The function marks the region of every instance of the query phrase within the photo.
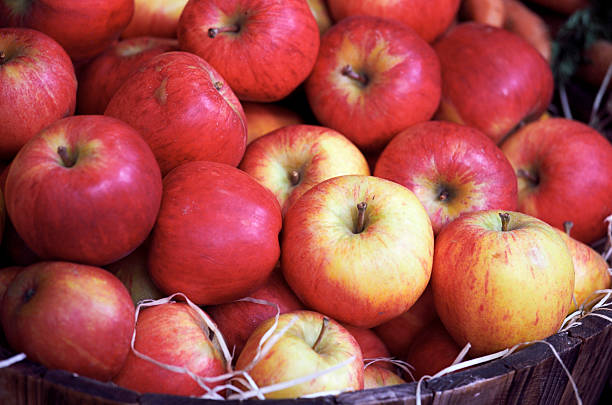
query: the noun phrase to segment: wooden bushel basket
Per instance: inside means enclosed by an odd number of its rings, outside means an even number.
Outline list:
[[[416,404],[417,383],[413,382],[395,386],[365,390],[309,399],[287,400],[269,400],[223,401],[155,394],[142,394],[119,387],[111,383],[104,383],[60,370],[50,370],[27,359],[0,370],[0,405],[36,405],[51,404],[74,405],[107,405],[130,404],[153,405],[205,405],[222,403],[228,405],[252,405],[257,404],[278,405],[344,404],[349,405],[391,404]],[[549,346],[543,343],[535,343],[504,358],[423,382],[420,388],[420,404],[576,404],[577,400],[571,382]],[[549,337],[546,341],[552,345],[571,374],[584,404],[596,404],[607,382],[612,375],[612,323],[596,316],[585,316],[576,327]],[[15,354],[0,345],[0,360]],[[592,313],[610,316],[610,309],[599,309]],[[612,303],[612,297],[606,303]]]

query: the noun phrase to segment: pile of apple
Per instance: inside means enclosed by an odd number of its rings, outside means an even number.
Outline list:
[[[0,320],[9,347],[42,364],[139,391],[183,395],[238,395],[259,386],[268,398],[284,398],[397,384],[411,377],[395,365],[410,363],[418,377],[447,367],[467,342],[470,356],[480,356],[557,333],[565,317],[595,291],[611,287],[607,262],[589,245],[606,236],[606,218],[612,214],[612,144],[584,123],[545,115],[555,87],[549,64],[526,40],[504,29],[455,19],[461,1],[226,0],[108,1],[0,0],[0,156],[6,164],[1,179],[4,266],[0,273]],[[181,299],[139,309],[137,320],[134,303],[182,292],[203,314]],[[313,120],[282,102],[302,97]]]

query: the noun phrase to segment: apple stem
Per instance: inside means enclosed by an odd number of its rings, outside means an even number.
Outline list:
[[[510,215],[507,213],[499,213],[499,215],[501,219],[501,230],[505,232],[506,231],[508,231],[508,227],[510,219]]]
[[[289,172],[289,179],[292,185],[295,186],[300,182],[301,178],[299,171],[293,170]]]
[[[208,28],[208,36],[211,38],[215,38],[219,33],[230,32],[236,33],[240,31],[240,26],[235,24],[227,26],[221,27]]]
[[[445,190],[441,191],[438,197],[438,198],[440,201],[444,201],[448,199],[449,195],[449,192]]]
[[[569,236],[570,236],[571,230],[574,225],[572,221],[565,221],[563,224],[565,233]]]
[[[537,176],[526,170],[521,168],[517,170],[517,176],[525,179],[529,181],[534,184],[538,184],[539,180]]]
[[[316,351],[318,345],[322,339],[323,336],[327,326],[329,322],[329,318],[325,317],[323,317],[322,322],[322,326],[318,336],[312,348]]]
[[[360,74],[354,71],[352,67],[350,65],[346,65],[342,68],[341,73],[344,75],[350,78],[359,82],[363,85],[367,85],[369,80],[368,79],[364,74]]]
[[[356,232],[354,233],[358,234],[362,232],[365,228],[365,214],[367,206],[367,203],[364,201],[357,204],[358,216],[357,221]]]
[[[73,166],[76,162],[76,154],[72,155],[72,156],[68,153],[68,149],[64,146],[58,146],[57,151],[58,154],[61,158],[64,165],[64,166],[69,168]]]

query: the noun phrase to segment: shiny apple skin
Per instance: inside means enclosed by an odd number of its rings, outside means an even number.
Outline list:
[[[151,36],[161,38],[176,38],[178,22],[181,14],[188,0],[134,0],[134,11],[133,15],[125,29],[121,33],[121,38],[125,39],[144,36]]]

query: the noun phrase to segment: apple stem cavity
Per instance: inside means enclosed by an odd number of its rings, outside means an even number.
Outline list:
[[[23,298],[23,302],[26,303],[34,296],[36,291],[35,290],[34,288],[28,288],[24,293]]]
[[[357,204],[358,216],[357,221],[357,225],[354,233],[357,234],[362,233],[365,228],[365,214],[367,206],[367,203],[364,201]]]
[[[292,186],[296,186],[300,181],[301,180],[301,176],[299,172],[295,170],[291,170],[289,173],[289,179]]]
[[[347,65],[342,68],[341,72],[343,75],[348,77],[360,83],[364,86],[366,86],[367,85],[369,81],[367,76],[363,74],[360,74],[354,71],[352,67],[349,65]]]
[[[2,65],[7,62],[7,57],[4,51],[0,51],[0,65]]]
[[[446,190],[442,190],[438,196],[438,199],[441,201],[446,201],[449,197],[449,192]]]
[[[532,173],[527,170],[521,168],[517,170],[517,176],[523,178],[527,180],[533,184],[536,185],[539,183],[539,179],[537,175]]]
[[[317,351],[317,347],[318,345],[321,341],[328,324],[329,324],[329,318],[325,317],[323,317],[322,322],[322,326],[320,330],[319,334],[314,344],[313,345],[313,350]]]
[[[508,227],[510,219],[510,214],[506,213],[499,213],[499,215],[501,219],[501,230],[504,232],[508,231],[509,229]]]
[[[61,157],[63,165],[68,168],[72,167],[75,165],[77,158],[77,154],[72,154],[72,155],[68,153],[68,149],[64,146],[58,146],[57,151],[58,155]]]
[[[208,35],[210,38],[214,38],[220,33],[229,32],[236,33],[240,31],[240,27],[241,26],[233,24],[235,25],[231,25],[222,27],[217,27],[209,28],[208,31]]]
[[[564,230],[568,237],[569,235],[570,237],[571,230],[574,225],[572,221],[565,221],[563,224]]]

